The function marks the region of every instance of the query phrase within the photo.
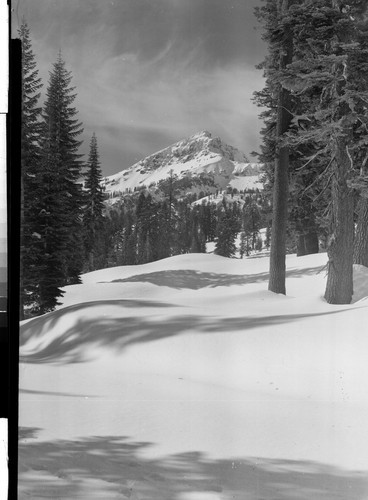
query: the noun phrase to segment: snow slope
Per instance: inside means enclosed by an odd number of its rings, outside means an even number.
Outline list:
[[[84,275],[83,284],[66,287],[62,306],[53,313],[25,322],[21,330],[19,484],[19,498],[71,498],[184,500],[277,499],[337,499],[362,500],[368,498],[368,375],[366,326],[368,319],[368,269],[356,267],[354,300],[351,305],[333,306],[323,301],[326,254],[301,257],[289,256],[287,262],[287,297],[267,292],[268,258],[228,259],[213,255],[193,254],[174,257],[145,265],[120,267],[97,271]]]

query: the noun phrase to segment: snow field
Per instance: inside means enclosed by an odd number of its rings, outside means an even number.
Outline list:
[[[366,324],[368,319],[368,270],[360,266],[355,269],[355,301],[349,306],[330,306],[324,300],[326,254],[301,257],[287,256],[287,297],[267,292],[268,258],[228,259],[206,253],[179,256],[140,266],[128,266],[97,271],[83,276],[83,284],[66,287],[62,306],[52,313],[23,323],[21,336],[20,393],[20,498],[83,498],[115,498],[195,500],[322,498],[368,499],[367,470],[368,373]]]

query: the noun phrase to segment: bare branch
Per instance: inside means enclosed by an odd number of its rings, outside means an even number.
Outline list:
[[[325,192],[329,185],[330,181],[334,174],[332,171],[323,189],[322,190],[313,201],[313,203],[317,201],[322,195]]]
[[[323,149],[319,151],[303,165],[300,167],[295,170],[298,171],[299,171],[303,169],[304,168],[318,156],[322,153],[326,151],[325,147],[324,149]]]
[[[346,151],[350,161],[350,170],[353,170],[354,168],[353,160],[349,150],[348,145],[346,145]]]

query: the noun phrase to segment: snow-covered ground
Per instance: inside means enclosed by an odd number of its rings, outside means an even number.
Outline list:
[[[230,186],[239,190],[237,191],[255,189],[263,190],[264,188],[263,184],[260,179],[260,175],[256,175],[254,176],[248,175],[250,176],[241,176],[235,177],[229,182],[229,186]]]
[[[210,254],[190,254],[143,265],[105,269],[84,275],[82,285],[67,286],[62,305],[53,313],[25,322],[21,330],[19,482],[19,499],[76,499],[239,500],[328,499],[363,500],[368,498],[368,334],[368,269],[360,266],[355,269],[355,295],[352,305],[332,306],[324,301],[326,254],[287,258],[287,297],[267,292],[269,258],[228,259]]]

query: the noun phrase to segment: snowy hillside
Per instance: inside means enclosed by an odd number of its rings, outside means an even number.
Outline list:
[[[66,287],[63,305],[55,312],[25,322],[21,328],[19,487],[19,498],[202,500],[340,499],[361,500],[368,498],[368,365],[367,361],[368,269],[356,267],[354,304],[331,307],[324,300],[326,254],[301,257],[287,256],[287,297],[267,292],[268,258],[230,259],[208,254],[193,254],[178,256],[144,265],[112,268],[83,275],[83,284]]]
[[[261,165],[250,163],[245,154],[235,148],[224,143],[218,138],[213,138],[209,132],[203,131],[187,139],[183,140],[140,161],[126,170],[105,178],[103,182],[107,193],[122,192],[144,186],[148,187],[160,181],[169,177],[171,173],[180,177],[197,177],[201,174],[205,174],[213,179],[215,187],[224,188],[230,185],[238,190],[256,187],[261,188],[262,186],[259,180]]]

